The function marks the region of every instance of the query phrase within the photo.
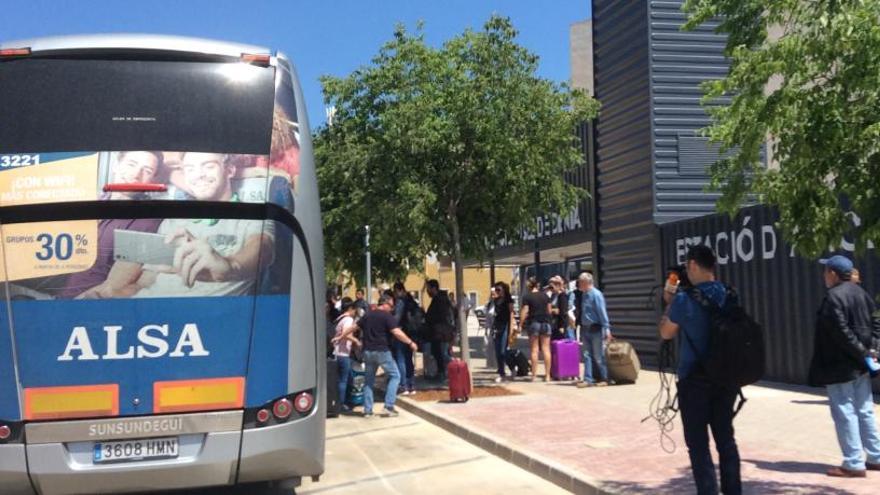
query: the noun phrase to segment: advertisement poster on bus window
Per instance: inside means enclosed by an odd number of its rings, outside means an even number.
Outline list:
[[[10,224],[2,226],[6,273],[13,299],[67,299],[237,296],[261,293],[279,293],[289,287],[291,244],[289,229],[279,222],[257,219],[195,218],[100,219]],[[298,172],[298,147],[288,142],[271,155],[250,155],[186,152],[136,151],[66,154],[0,155],[0,162],[11,166],[0,168],[0,206],[28,204],[53,203],[73,208],[76,201],[196,201],[258,203],[271,202],[293,211],[293,174]]]
[[[0,155],[0,206],[9,206],[48,203],[64,203],[97,199],[96,185],[98,177],[98,153],[48,153],[21,155]],[[77,221],[63,223],[42,222],[4,225],[2,229],[4,246],[7,256],[6,262],[0,271],[7,280],[19,280],[51,275],[73,273],[89,268],[95,262],[96,254],[94,246],[89,246],[84,241],[97,235],[96,223],[92,221]]]

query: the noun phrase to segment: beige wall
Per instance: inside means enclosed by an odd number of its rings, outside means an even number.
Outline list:
[[[572,87],[588,91],[590,95],[594,94],[593,63],[592,21],[588,20],[575,23],[570,26],[570,48],[571,82]]]
[[[451,265],[442,265],[438,262],[426,260],[424,273],[413,272],[408,275],[404,283],[409,292],[414,293],[425,308],[430,304],[430,298],[424,290],[426,281],[430,279],[437,279],[442,290],[446,290],[451,293],[455,293],[455,274]],[[467,294],[475,291],[478,305],[487,303],[491,281],[490,270],[488,265],[483,268],[464,268],[464,289]],[[496,281],[502,281],[510,284],[515,276],[517,267],[512,265],[496,266]],[[392,286],[393,282],[388,283],[374,281],[371,301],[376,302],[381,291]],[[353,285],[343,291],[343,295],[354,299],[356,290]]]

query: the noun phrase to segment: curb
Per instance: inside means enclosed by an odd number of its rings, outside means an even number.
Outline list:
[[[613,495],[618,492],[610,492],[602,488],[601,482],[567,469],[554,466],[553,463],[536,454],[524,451],[505,442],[494,438],[487,432],[472,427],[468,428],[455,423],[420,405],[416,401],[402,397],[397,397],[397,404],[403,409],[510,463],[544,479],[562,488],[578,495]]]

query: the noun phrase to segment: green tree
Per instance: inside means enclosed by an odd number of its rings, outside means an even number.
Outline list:
[[[726,54],[732,62],[728,77],[706,84],[706,101],[714,120],[707,133],[731,154],[713,167],[711,186],[721,191],[720,209],[732,214],[752,192],[763,202],[779,207],[783,232],[801,254],[812,257],[839,245],[844,235],[852,235],[860,252],[869,241],[880,242],[880,44],[880,0],[687,0],[683,8],[690,16],[687,28],[693,28],[706,21],[720,19],[718,31],[728,35]],[[767,169],[759,161],[760,149],[770,136],[772,163]],[[846,212],[851,211],[861,220],[857,227]]]
[[[574,131],[577,124],[595,116],[599,105],[586,94],[536,76],[538,58],[516,42],[517,33],[508,18],[492,16],[481,31],[468,30],[435,48],[426,44],[420,29],[410,34],[400,25],[370,64],[342,78],[322,76],[325,102],[336,109],[331,124],[316,131],[315,148],[331,269],[359,272],[362,265],[362,225],[370,223],[377,275],[387,280],[421,264],[428,252],[452,257],[455,261],[457,294],[463,295],[463,260],[485,259],[498,238],[520,236],[523,228],[534,229],[536,216],[548,212],[570,210],[586,192],[565,183],[563,173],[581,163]],[[467,338],[463,338],[464,353],[467,357]]]

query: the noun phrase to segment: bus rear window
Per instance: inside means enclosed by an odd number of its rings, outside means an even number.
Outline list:
[[[265,155],[269,153],[273,118],[275,68],[236,63],[219,63],[142,60],[46,59],[34,58],[0,62],[0,154],[21,153],[153,149]]]

